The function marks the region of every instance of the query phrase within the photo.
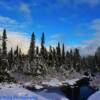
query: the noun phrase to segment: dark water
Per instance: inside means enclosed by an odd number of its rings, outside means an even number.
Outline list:
[[[84,86],[80,86],[79,90],[79,94],[76,95],[77,90],[76,92],[75,90],[75,93],[70,91],[69,92],[71,93],[68,94],[63,91],[63,93],[61,89],[57,88],[49,88],[39,91],[38,90],[36,91],[32,90],[35,92],[36,92],[36,94],[40,95],[48,99],[53,100],[59,100],[63,97],[66,98],[66,97],[70,99],[68,100],[87,100],[87,98],[95,92],[96,92],[96,91],[92,89],[92,88],[87,85],[82,85]]]
[[[87,85],[82,85],[84,86],[80,86],[80,94],[78,100],[87,100],[87,98],[95,92],[97,91],[93,89]]]
[[[93,89],[87,85],[83,85],[79,87],[75,89],[75,88],[68,89],[68,91],[63,91],[70,100],[87,100],[89,96],[96,92],[97,91]]]
[[[62,100],[60,99],[64,97],[65,99],[66,97],[70,99],[68,100],[87,100],[89,97],[90,96],[97,91],[93,89],[89,86],[89,81],[87,80],[82,80],[81,84],[77,84],[77,85],[73,87],[69,86],[64,86],[56,88],[57,87],[51,87],[41,90],[37,90],[31,89],[31,91],[35,92],[35,93],[44,97],[51,100]]]

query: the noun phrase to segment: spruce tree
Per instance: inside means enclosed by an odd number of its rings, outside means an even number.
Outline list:
[[[22,52],[20,47],[19,52],[19,61],[22,62]]]
[[[29,60],[30,62],[34,60],[35,54],[35,35],[33,31],[31,38],[31,41],[29,51]]]
[[[70,53],[70,58],[69,56],[70,60],[70,68],[74,67],[73,66],[73,52],[71,48]]]
[[[58,41],[57,52],[57,56],[60,57],[61,57],[61,52],[60,43]]]
[[[79,71],[80,69],[80,56],[79,49],[76,48],[74,51],[74,65],[75,69]]]
[[[46,48],[44,48],[44,58],[46,61],[48,57],[48,53]]]
[[[99,71],[100,69],[99,65],[100,67],[100,47],[98,47],[95,53],[95,58],[94,56],[95,61],[95,65]]]
[[[1,55],[0,60],[0,72],[3,72],[1,73],[6,72],[6,70],[8,67],[7,52],[7,44],[6,43],[7,39],[6,30],[4,28],[3,33],[2,39],[1,37],[0,40],[2,40],[2,46],[0,52],[0,57]]]
[[[67,50],[65,58],[66,64],[66,66],[67,64],[66,69],[71,67],[70,62],[70,52],[68,51]]]
[[[7,56],[7,46],[6,42],[7,38],[6,31],[4,28],[2,39],[2,54],[3,56],[1,57],[6,58]]]
[[[44,58],[45,55],[44,54],[45,49],[44,45],[45,43],[44,32],[42,33],[41,42],[41,56]]]
[[[1,61],[2,52],[0,47],[0,59]]]
[[[48,61],[50,66],[53,62],[52,63],[53,59],[52,54],[52,48],[50,44],[49,51]]]
[[[57,62],[57,68],[58,66],[57,71],[61,65],[61,52],[60,43],[58,41],[58,45],[56,49],[57,54],[56,52],[57,56],[56,55]]]
[[[1,47],[0,49],[0,71],[1,69],[1,60],[2,56]]]
[[[19,49],[18,44],[16,48],[14,51],[14,65],[17,70],[19,66]]]
[[[12,68],[12,67],[14,60],[13,49],[11,47],[11,49],[8,53],[8,58],[9,66],[9,70],[13,69]]]
[[[62,48],[62,63],[65,63],[65,48],[63,43]]]
[[[55,64],[56,58],[56,51],[54,47],[52,52],[53,54],[53,60]]]
[[[19,66],[18,70],[22,70],[23,69],[22,56],[22,52],[20,48],[19,51],[19,58],[18,56],[19,62]]]
[[[17,59],[19,56],[19,49],[18,44],[14,52],[14,55]]]
[[[39,55],[39,47],[37,45],[36,50],[36,55]]]

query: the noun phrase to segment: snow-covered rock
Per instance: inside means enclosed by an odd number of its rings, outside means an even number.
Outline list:
[[[42,82],[43,86],[44,85],[55,87],[63,85],[62,84],[60,81],[55,78],[53,79],[48,82],[46,81],[47,82]]]
[[[100,91],[98,91],[92,95],[87,99],[89,100],[100,100]]]
[[[38,85],[34,85],[35,89],[42,89],[43,87],[44,86]]]
[[[34,84],[32,83],[34,82],[27,82],[23,84],[24,87],[28,87],[33,88],[33,87],[38,90],[38,89],[42,89],[44,87],[42,85]]]
[[[100,74],[96,74],[96,76],[94,77],[92,77],[92,81],[90,81],[90,86],[94,88],[99,89],[100,87]]]
[[[63,81],[63,83],[65,83],[69,85],[75,85],[78,80],[79,82],[79,79],[71,79],[69,80]]]
[[[26,87],[26,86],[30,86],[34,83],[30,82],[27,82],[22,85]]]

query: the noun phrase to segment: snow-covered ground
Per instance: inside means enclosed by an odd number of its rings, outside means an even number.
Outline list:
[[[81,80],[79,79],[74,79],[68,80],[68,79],[62,83],[65,83],[69,85],[75,85],[77,81]]]
[[[33,87],[38,90],[41,89],[45,88],[41,85],[35,84],[32,83],[34,82],[27,82],[23,84],[24,87],[28,87],[32,88]]]
[[[79,73],[79,72],[74,71],[70,71],[69,69],[69,71],[61,72],[57,72],[51,69],[50,68],[50,72],[45,75],[41,76],[43,75],[34,76],[30,75],[27,75],[23,73],[18,72],[10,73],[10,75],[16,79],[19,83],[24,83],[32,81],[34,84],[38,84],[44,82],[44,81],[47,82],[51,81],[52,79],[56,79],[60,81],[60,82],[65,81],[66,81],[67,78],[68,80],[75,79],[82,79],[80,78],[84,77],[84,75]]]
[[[8,99],[13,100],[18,100],[18,99],[22,100],[26,99],[27,100],[48,100],[48,99],[39,95],[38,95],[35,93],[23,88],[21,85],[15,84],[0,84],[0,100],[10,100]],[[12,98],[14,99],[11,99]]]
[[[68,79],[64,81],[61,81],[55,78],[52,78],[52,79],[48,81],[46,80],[41,83],[37,84],[33,84],[35,83],[31,81],[32,82],[27,82],[23,84],[24,87],[29,88],[34,88],[38,90],[41,89],[49,87],[60,87],[64,85],[69,86],[74,86],[77,82],[78,81],[81,79]]]
[[[90,86],[96,89],[100,89],[100,73],[97,73],[96,76],[92,77],[91,76],[92,81],[90,81]]]
[[[48,91],[34,92],[32,92],[24,88],[23,87],[23,86],[16,84],[6,84],[2,83],[4,84],[0,84],[0,100],[19,100],[17,99],[24,100],[59,100],[57,99],[62,100],[68,100],[65,96],[58,93],[57,92],[55,93],[51,92],[50,94]],[[37,87],[39,88],[38,85]]]
[[[62,92],[60,92],[62,91],[57,88],[52,88],[50,89],[45,89],[42,91],[37,92],[37,94],[49,99],[52,100],[70,100],[68,99],[67,99],[64,93]]]
[[[38,76],[34,77],[30,75],[27,75],[20,73],[21,74],[17,73],[17,74],[15,73],[11,75],[15,77],[14,78],[19,82],[17,83],[21,83],[23,85],[9,84],[0,84],[0,96],[5,95],[5,94],[9,96],[33,96],[37,98],[43,98],[43,99],[44,100],[68,100],[65,96],[60,90],[56,90],[56,89],[50,92],[48,89],[44,89],[45,87],[46,86],[51,88],[54,87],[59,87],[63,85],[67,85],[65,86],[69,85],[72,86],[76,84],[76,82],[85,77],[87,77],[75,71],[66,71],[66,75],[64,75],[60,73],[48,74],[44,76]],[[32,90],[32,92],[24,88],[26,87],[33,87],[38,90],[40,91],[37,92],[33,92]],[[42,100],[42,99],[37,99],[38,100]],[[34,98],[33,100],[35,100]],[[20,76],[22,77],[19,77]],[[10,91],[12,92],[9,92]]]
[[[89,100],[100,100],[100,91],[98,91],[92,95],[87,99]]]
[[[61,86],[62,84],[60,81],[54,78],[52,80],[43,82],[41,83],[44,85],[55,87]]]
[[[74,85],[78,82],[77,81],[81,80],[77,78],[78,79],[68,79],[64,81],[60,81],[57,79],[54,78],[52,79],[51,80],[46,82],[42,82],[43,86],[44,85],[55,87],[58,87],[64,85],[62,84],[71,85],[69,86]]]

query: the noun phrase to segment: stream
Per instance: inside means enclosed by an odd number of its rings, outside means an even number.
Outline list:
[[[87,100],[89,96],[96,92],[97,91],[93,89],[87,85],[84,85],[80,87],[80,92],[79,99],[77,100]]]
[[[43,90],[39,90],[35,91],[33,90],[35,93],[44,97],[51,100],[60,100],[60,98],[66,98],[66,97],[70,99],[68,100],[87,100],[87,98],[95,92],[97,91],[93,89],[87,85],[83,85],[79,87],[79,91],[80,91],[78,95],[76,95],[72,94],[69,90],[70,93],[66,94],[68,93],[61,92],[63,91],[59,88],[53,88],[55,87],[51,88],[48,88]],[[67,95],[70,94],[72,95]]]
[[[91,95],[97,91],[95,90],[89,86],[89,80],[85,79],[82,80],[80,80],[76,85],[72,86],[68,85],[67,87],[67,85],[59,87],[48,87],[44,89],[40,90],[37,90],[31,89],[31,91],[35,92],[35,93],[44,97],[51,100],[65,100],[65,98],[68,98],[70,100],[87,100],[89,97]]]

